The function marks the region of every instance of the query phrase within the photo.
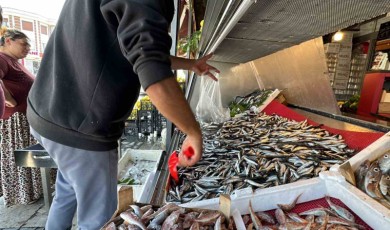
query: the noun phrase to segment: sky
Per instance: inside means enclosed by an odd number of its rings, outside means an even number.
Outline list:
[[[0,5],[3,7],[9,7],[22,10],[25,11],[38,14],[45,17],[52,19],[57,19],[59,15],[65,0],[0,0]]]

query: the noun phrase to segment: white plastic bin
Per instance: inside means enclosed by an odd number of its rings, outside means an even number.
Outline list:
[[[390,211],[372,199],[355,187],[351,185],[337,172],[321,172],[320,177],[296,183],[260,190],[250,196],[242,197],[232,200],[231,210],[236,223],[237,229],[246,229],[240,215],[249,214],[249,202],[251,202],[254,211],[266,211],[276,209],[278,204],[284,204],[291,203],[300,193],[301,195],[297,203],[302,203],[322,198],[328,196],[338,199],[348,207],[368,225],[374,229],[390,229]]]
[[[145,175],[141,185],[132,185],[133,189],[133,198],[136,203],[141,200],[145,193],[152,189],[154,189],[152,184],[159,164],[162,159],[162,155],[163,151],[161,150],[146,150],[128,149],[121,158],[118,163],[118,179],[123,178],[131,167],[138,167],[131,163],[136,162],[142,160],[150,161],[148,171]]]

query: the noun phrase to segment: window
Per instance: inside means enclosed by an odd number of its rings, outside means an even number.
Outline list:
[[[31,47],[30,48],[30,52],[35,52],[39,51],[37,50],[35,34],[34,29],[34,22],[32,21],[21,20],[21,31],[26,34],[29,39],[30,39],[30,43]]]
[[[47,35],[48,34],[47,27],[46,26],[42,26],[41,24],[41,34]]]
[[[22,30],[33,31],[34,31],[33,27],[33,23],[28,21],[23,21],[22,19]]]
[[[26,68],[28,70],[34,75],[36,76],[38,72],[40,66],[40,62],[36,60],[23,59],[26,61],[24,61],[24,65]]]
[[[8,22],[8,18],[3,18],[3,22],[2,26],[9,27]]]

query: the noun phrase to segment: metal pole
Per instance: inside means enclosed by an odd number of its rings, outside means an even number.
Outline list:
[[[178,25],[179,23],[178,8],[180,0],[175,0],[174,2],[174,6],[175,10],[174,11],[175,13],[173,19],[171,23],[171,33],[172,43],[171,50],[170,54],[173,56],[176,56],[177,48]],[[171,139],[173,134],[174,126],[169,120],[167,120],[166,127],[166,148],[168,149],[171,143]]]

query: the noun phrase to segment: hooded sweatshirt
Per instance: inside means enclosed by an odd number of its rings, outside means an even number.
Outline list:
[[[173,75],[169,58],[171,39],[168,32],[174,9],[173,0],[67,0],[64,5],[55,29],[51,35],[45,50],[41,65],[28,97],[27,117],[31,127],[44,137],[61,144],[77,148],[96,151],[106,151],[117,147],[117,141],[122,134],[125,121],[129,115],[138,97],[141,84],[145,91],[149,86]]]

